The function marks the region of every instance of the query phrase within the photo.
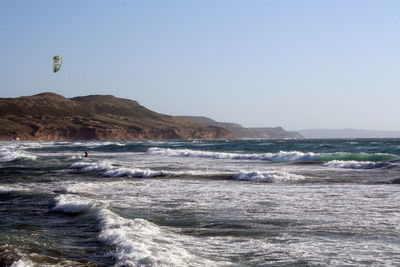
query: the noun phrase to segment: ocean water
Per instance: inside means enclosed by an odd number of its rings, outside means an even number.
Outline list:
[[[0,142],[0,266],[400,266],[400,139],[353,140],[250,140],[122,142]],[[89,151],[89,157],[83,158],[84,151]]]

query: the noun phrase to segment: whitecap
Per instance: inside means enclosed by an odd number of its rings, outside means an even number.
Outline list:
[[[185,149],[179,149],[159,148],[155,147],[148,149],[147,153],[153,155],[171,156],[178,157],[201,157],[217,159],[226,159],[249,160],[259,160],[282,161],[310,161],[315,159],[320,155],[312,152],[305,153],[297,151],[281,151],[277,153],[266,153],[254,154],[219,152],[206,151]]]
[[[36,265],[33,262],[28,259],[22,259],[22,258],[17,261],[13,262],[11,266],[9,267],[33,267]]]
[[[4,185],[0,185],[0,194],[7,194],[20,191],[28,191],[27,189],[20,186],[12,185],[14,186]]]
[[[26,159],[34,160],[38,157],[36,155],[30,154],[24,151],[4,147],[0,149],[0,162],[9,162],[17,160]]]
[[[303,180],[307,178],[305,176],[289,173],[289,172],[270,170],[272,171],[263,171],[265,172],[257,171],[242,171],[238,173],[233,176],[235,179],[240,180],[259,182],[267,182],[271,183],[276,182],[281,182],[299,180]]]
[[[111,254],[116,258],[116,266],[217,266],[220,264],[193,254],[185,248],[185,243],[191,243],[193,240],[185,240],[189,237],[182,236],[162,228],[144,219],[139,218],[133,219],[128,219],[121,217],[107,209],[103,209],[98,212],[98,218],[100,222],[101,231],[99,236],[100,240],[117,247]]]
[[[326,162],[323,166],[336,168],[355,169],[368,169],[379,168],[383,166],[384,166],[384,164],[380,162],[362,161],[356,161],[350,160],[352,161],[336,160],[331,160],[333,161]]]
[[[54,207],[53,210],[57,211],[61,211],[65,213],[78,213],[83,212],[88,210],[94,206],[94,202],[80,198],[70,195],[60,195],[55,198],[55,202],[56,202]]]
[[[109,170],[114,168],[110,162],[103,161],[101,162],[87,162],[81,161],[79,162],[74,163],[69,167],[72,169],[78,169],[83,172],[103,171]]]
[[[126,176],[139,177],[146,178],[160,176],[165,175],[168,173],[164,171],[155,171],[148,169],[140,169],[134,168],[136,169],[128,168],[114,168],[110,170],[108,170],[102,175],[109,177],[119,177]]]
[[[100,162],[87,162],[81,161],[75,163],[70,166],[71,169],[77,169],[83,172],[102,172],[103,176],[108,177],[121,177],[125,176],[136,177],[146,178],[160,176],[169,174],[164,170],[156,171],[149,169],[132,168],[124,167],[113,166],[113,164],[109,162],[104,161]]]

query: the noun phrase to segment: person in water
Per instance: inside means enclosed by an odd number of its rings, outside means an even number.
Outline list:
[[[88,152],[85,151],[84,154],[85,154],[84,157],[88,157]]]

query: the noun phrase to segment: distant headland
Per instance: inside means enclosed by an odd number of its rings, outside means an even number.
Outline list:
[[[0,98],[0,141],[16,140],[57,141],[86,140],[135,140],[198,139],[272,138],[303,138],[299,133],[286,132],[282,127],[271,128],[245,128],[237,124],[229,123],[218,123],[208,118],[198,117],[172,116],[158,113],[141,106],[138,102],[109,95],[93,95],[70,98],[66,98],[57,94],[48,92],[30,96],[26,96],[15,98]],[[204,118],[203,122],[197,118]]]
[[[196,116],[178,116],[181,118],[189,120],[196,122],[214,126],[221,127],[228,130],[233,133],[234,136],[238,138],[259,139],[305,139],[301,134],[297,132],[287,131],[280,127],[254,127],[246,128],[239,124],[234,123],[222,122],[217,122],[211,119],[206,117]]]

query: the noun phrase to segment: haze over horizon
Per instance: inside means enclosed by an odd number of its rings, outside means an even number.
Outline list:
[[[5,0],[0,2],[0,29],[1,33],[0,52],[0,97],[15,97],[52,92],[68,97],[96,94],[109,94],[138,101],[142,105],[157,112],[172,115],[207,116],[217,121],[239,123],[246,127],[268,127],[281,126],[288,130],[313,129],[335,129],[400,130],[400,123],[398,99],[400,99],[398,72],[400,68],[400,18],[398,14],[400,2],[396,1],[221,1],[71,1],[65,2],[43,1],[17,1]],[[52,73],[52,55],[63,54],[64,64],[57,74]]]

